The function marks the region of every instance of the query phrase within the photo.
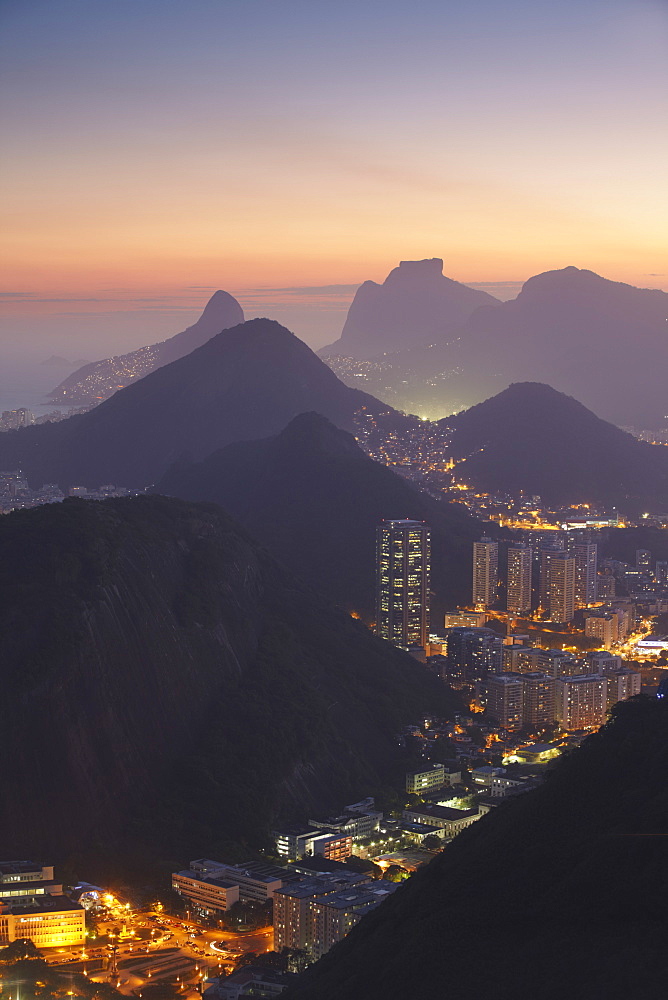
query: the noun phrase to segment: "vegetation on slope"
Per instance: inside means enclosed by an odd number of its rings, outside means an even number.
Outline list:
[[[164,870],[193,856],[230,854],[265,844],[272,823],[331,809],[382,787],[396,763],[396,730],[426,711],[447,712],[449,693],[412,658],[371,635],[361,623],[331,609],[289,575],[217,507],[158,497],[95,501],[72,500],[0,518],[0,669],[2,673],[4,746],[0,776],[0,814],[13,818],[0,833],[0,856],[40,856],[77,865],[89,878],[130,871]]]

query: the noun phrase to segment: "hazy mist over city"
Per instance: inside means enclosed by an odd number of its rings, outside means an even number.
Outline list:
[[[112,0],[3,0],[0,4],[0,122],[7,152],[1,169],[0,393],[0,994],[8,1000],[235,1000],[252,995],[297,1000],[565,1000],[663,1000],[665,993],[665,848],[668,786],[668,9],[664,0]]]

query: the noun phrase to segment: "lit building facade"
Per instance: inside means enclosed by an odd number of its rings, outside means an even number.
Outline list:
[[[523,694],[523,688],[522,677],[508,673],[488,676],[486,683],[486,707],[489,714],[496,719],[501,727],[508,730],[516,730],[522,728]]]
[[[576,607],[581,608],[592,604],[597,600],[598,554],[597,543],[577,543],[572,546],[570,551],[575,560],[576,577],[575,588],[575,601]]]
[[[555,721],[555,682],[554,678],[539,672],[531,672],[522,675],[522,725],[533,732],[543,731]]]
[[[420,794],[442,788],[445,784],[445,765],[436,763],[430,766],[407,772],[406,777],[406,789],[407,793]]]
[[[498,582],[498,543],[484,536],[480,541],[473,543],[473,581],[472,600],[475,608],[486,608],[494,604],[497,598]]]
[[[549,562],[549,583],[547,612],[551,621],[561,623],[567,623],[575,617],[575,590],[576,576],[575,559],[567,554],[554,554]]]
[[[30,940],[39,948],[66,947],[83,945],[85,941],[85,909],[63,894],[62,885],[53,880],[53,866],[39,865],[29,861],[0,862],[0,945],[5,945],[15,940],[26,938]]]
[[[558,678],[555,683],[555,711],[557,719],[565,730],[573,731],[601,726],[605,722],[607,707],[607,678],[594,674]]]
[[[531,609],[532,552],[530,547],[523,545],[512,545],[508,550],[507,589],[507,609],[508,613],[520,616],[528,615]]]
[[[408,520],[384,521],[377,529],[377,550],[376,634],[402,648],[417,646],[425,647],[428,641],[431,546],[430,530],[423,522]]]

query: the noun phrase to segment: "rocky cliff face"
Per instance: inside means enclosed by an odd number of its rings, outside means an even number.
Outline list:
[[[339,354],[363,359],[424,346],[433,341],[441,342],[449,331],[464,323],[475,310],[483,305],[494,304],[498,301],[486,293],[472,289],[443,275],[443,260],[436,258],[417,261],[402,261],[398,267],[392,270],[383,284],[367,281],[360,286],[351,305],[340,339],[322,350],[322,356]]]
[[[0,521],[0,657],[3,697],[3,750],[0,775],[0,855],[35,855],[84,864],[97,876],[141,862],[157,866],[230,848],[230,843],[262,844],[272,821],[322,809],[331,809],[382,784],[393,759],[393,734],[402,723],[439,704],[443,692],[413,659],[379,641],[346,615],[332,612],[287,575],[217,507],[150,497],[99,502],[77,500],[10,515]]]

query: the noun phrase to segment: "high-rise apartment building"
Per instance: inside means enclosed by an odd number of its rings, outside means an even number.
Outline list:
[[[575,600],[576,566],[575,559],[565,553],[552,555],[549,561],[548,594],[548,600],[547,609],[550,620],[554,622],[563,623],[571,621],[575,614]]]
[[[618,632],[618,619],[616,613],[609,611],[601,611],[594,614],[587,615],[585,619],[585,636],[595,638],[605,650],[610,650],[617,642],[619,637]]]
[[[614,704],[628,699],[641,693],[641,675],[627,667],[623,667],[607,675],[607,703],[608,711]]]
[[[636,569],[640,571],[644,575],[651,575],[652,559],[652,555],[650,550],[642,549],[636,549]]]
[[[510,730],[516,730],[522,728],[523,694],[523,685],[521,676],[508,673],[488,676],[486,682],[486,707],[489,714],[496,719],[501,727]]]
[[[555,683],[555,711],[557,719],[565,730],[572,731],[597,727],[604,723],[607,709],[607,678],[594,674],[558,678]]]
[[[498,580],[498,543],[484,536],[480,541],[473,543],[473,586],[472,599],[475,607],[486,608],[494,604],[497,598]]]
[[[539,555],[539,605],[543,611],[548,611],[549,607],[549,576],[551,560],[556,557],[566,555],[566,552],[560,544],[545,542],[541,547]]]
[[[525,545],[516,544],[508,548],[507,591],[507,609],[508,613],[520,616],[528,615],[531,610],[531,595],[532,553],[531,548]]]
[[[428,640],[429,624],[430,558],[430,531],[424,522],[409,520],[384,521],[377,529],[377,582],[376,605],[376,634],[400,647],[425,646]]]
[[[597,591],[598,555],[596,543],[576,543],[571,548],[570,553],[575,559],[576,574],[575,591],[575,603],[578,608],[587,606],[597,601]]]
[[[447,678],[453,685],[474,684],[483,680],[490,674],[499,673],[502,669],[502,637],[488,628],[454,628],[448,631],[446,642],[446,668]]]
[[[657,561],[655,565],[655,578],[658,583],[662,585],[668,584],[668,561]]]
[[[522,724],[533,732],[537,732],[545,729],[555,721],[555,679],[541,672],[532,672],[521,675],[522,687]]]

